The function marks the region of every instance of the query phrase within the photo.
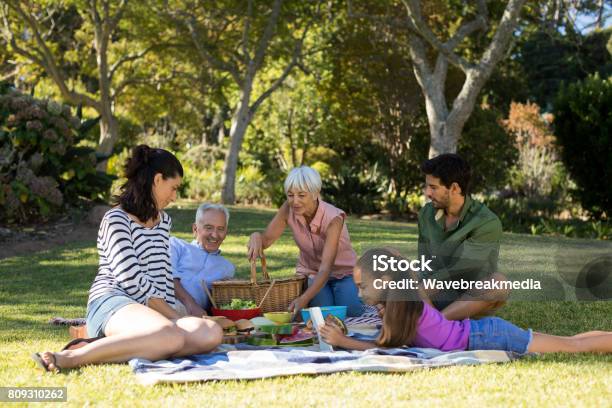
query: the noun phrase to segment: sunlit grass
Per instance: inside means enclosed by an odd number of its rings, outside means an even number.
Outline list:
[[[97,254],[94,235],[89,241],[75,243],[53,250],[0,260],[0,386],[68,386],[68,402],[74,406],[96,403],[111,406],[265,406],[399,406],[407,404],[457,406],[492,405],[607,406],[612,398],[612,357],[591,354],[576,356],[559,354],[524,359],[508,364],[471,367],[452,367],[401,374],[370,374],[350,373],[313,377],[302,376],[254,381],[233,381],[147,387],[139,385],[127,365],[112,365],[85,367],[62,375],[48,375],[35,368],[29,357],[32,352],[46,349],[57,350],[68,340],[67,328],[47,325],[48,318],[56,316],[84,317],[88,291],[97,269]],[[521,326],[561,335],[588,330],[612,330],[612,304],[608,302],[550,302],[511,302],[500,312],[501,316]],[[508,234],[504,238],[500,264],[510,275],[536,273],[552,276],[555,270],[550,252],[559,247],[559,239]],[[416,251],[417,226],[413,223],[366,221],[350,218],[347,225],[357,252],[376,245],[395,245],[410,254]],[[239,276],[247,277],[249,269],[246,254],[248,235],[256,229],[262,229],[273,216],[273,211],[236,207],[231,210],[230,234],[222,247],[224,255],[236,265]],[[286,232],[279,242],[267,251],[270,272],[275,276],[285,276],[293,273],[298,252],[290,235]],[[189,240],[195,204],[181,202],[181,207],[169,210],[174,224],[173,235]]]

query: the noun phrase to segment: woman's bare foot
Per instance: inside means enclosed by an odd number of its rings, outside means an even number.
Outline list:
[[[74,367],[74,362],[72,358],[68,355],[67,351],[57,352],[50,352],[48,351],[40,353],[40,356],[49,371],[55,372],[59,372],[61,369],[72,368]]]
[[[51,372],[57,373],[57,372],[61,371],[61,367],[57,363],[55,353],[51,352],[44,352],[40,353],[36,353],[32,354],[32,358],[38,365],[46,371]]]

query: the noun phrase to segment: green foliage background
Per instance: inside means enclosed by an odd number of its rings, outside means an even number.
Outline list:
[[[388,212],[393,216],[410,216],[422,205],[420,164],[427,156],[430,135],[423,95],[414,75],[408,44],[410,32],[402,20],[406,11],[399,0],[353,1],[351,12],[346,2],[305,2],[286,0],[281,7],[281,16],[253,86],[254,95],[259,95],[281,76],[303,27],[310,23],[299,64],[253,115],[240,152],[235,185],[238,203],[277,206],[285,199],[281,181],[292,167],[310,164],[324,177],[324,198],[353,214]],[[122,90],[114,106],[120,130],[108,168],[110,174],[121,178],[121,166],[131,147],[141,142],[169,149],[177,154],[187,169],[182,196],[199,200],[220,201],[225,154],[229,147],[232,118],[241,93],[241,83],[224,66],[237,67],[242,75],[246,72],[245,54],[254,55],[274,1],[257,1],[249,11],[247,2],[223,0],[210,9],[204,1],[129,2],[110,41],[108,55],[111,66],[127,56],[143,54],[114,68],[113,86]],[[554,7],[570,3],[551,1],[525,3],[509,55],[498,65],[482,91],[460,139],[458,152],[469,160],[474,170],[473,191],[481,198],[496,204],[511,229],[515,223],[522,231],[539,231],[539,217],[558,218],[566,211],[573,217],[604,223],[610,212],[579,193],[569,198],[565,189],[538,198],[539,204],[522,196],[521,185],[526,176],[517,171],[519,155],[515,138],[502,125],[513,103],[538,102],[543,114],[549,113],[562,84],[579,86],[586,77],[597,72],[603,81],[612,74],[609,18],[597,29],[581,29],[576,21],[593,20],[599,14],[598,1],[585,1],[560,11]],[[94,98],[100,98],[95,55],[91,47],[95,29],[87,13],[88,3],[78,0],[33,1],[30,15],[39,19],[48,36],[46,42],[69,86]],[[6,41],[0,52],[0,72],[21,90],[38,98],[62,99],[48,72],[15,52]],[[476,16],[476,2],[434,0],[421,3],[428,24],[441,39],[448,39],[459,27]],[[455,50],[469,61],[480,55],[490,41],[506,2],[488,2],[490,30],[467,37]],[[460,70],[450,65],[444,87],[450,105],[466,79]],[[559,185],[568,173],[579,191],[591,190],[589,183],[557,161]],[[26,34],[24,23],[12,13],[7,13],[7,27]],[[81,148],[98,145],[97,126],[79,141]],[[75,106],[87,120],[98,116],[93,110]],[[31,35],[16,38],[25,47],[34,45]],[[601,111],[599,123],[606,123],[610,111]],[[202,57],[205,52],[218,61],[214,63]],[[120,179],[114,183],[113,192],[121,183]],[[577,132],[594,130],[575,128]]]

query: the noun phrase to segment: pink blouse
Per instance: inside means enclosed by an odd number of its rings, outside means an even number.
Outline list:
[[[332,220],[338,216],[344,220],[346,216],[345,212],[319,199],[318,208],[309,226],[303,216],[294,214],[290,206],[287,221],[300,252],[296,272],[308,276],[317,274],[321,263],[325,241],[327,236],[326,232]],[[331,269],[331,275],[335,278],[341,278],[352,275],[357,258],[351,244],[346,223],[344,222],[338,245],[336,257]]]

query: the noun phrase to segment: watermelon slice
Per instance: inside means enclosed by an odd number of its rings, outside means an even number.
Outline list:
[[[278,342],[281,344],[313,344],[314,338],[315,337],[313,333],[306,332],[302,330],[298,330],[298,331],[290,336],[284,337]]]

